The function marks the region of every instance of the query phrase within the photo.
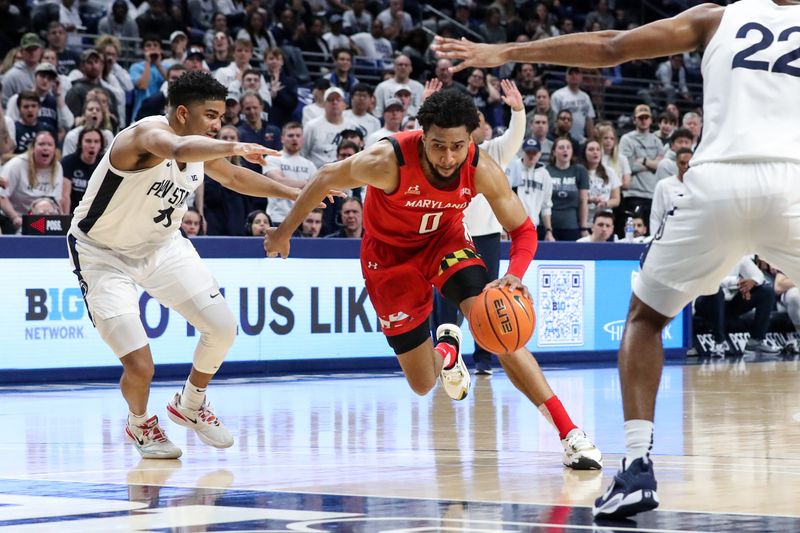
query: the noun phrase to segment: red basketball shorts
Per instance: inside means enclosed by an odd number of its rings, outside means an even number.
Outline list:
[[[474,265],[484,265],[462,223],[436,232],[424,245],[408,248],[398,247],[366,236],[362,239],[361,252],[361,264],[367,291],[373,306],[378,314],[384,334],[388,336],[398,335],[412,330],[428,319],[432,309],[433,299],[432,286],[439,290],[452,275],[464,268]]]

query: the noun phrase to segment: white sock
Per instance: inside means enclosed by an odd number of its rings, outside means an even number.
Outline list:
[[[143,415],[138,415],[130,411],[129,410],[128,420],[128,424],[132,426],[140,426],[146,422],[150,417],[146,410]]]
[[[624,425],[625,431],[626,457],[626,466],[636,459],[648,456],[652,446],[654,425],[652,421],[638,419],[625,421]]]
[[[187,379],[181,393],[180,405],[189,409],[197,410],[202,404],[205,398],[206,392],[206,388],[200,388],[192,384],[187,377]]]

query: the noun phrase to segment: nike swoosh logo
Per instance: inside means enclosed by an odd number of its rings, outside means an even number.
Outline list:
[[[215,298],[220,295],[219,291],[218,293],[216,293],[212,295],[210,295],[210,298]]]
[[[526,317],[530,319],[530,317],[520,295],[514,295],[513,298],[519,305],[523,312],[525,313]]]
[[[140,446],[144,444],[144,440],[142,439],[141,439],[128,429],[127,431],[128,433]]]

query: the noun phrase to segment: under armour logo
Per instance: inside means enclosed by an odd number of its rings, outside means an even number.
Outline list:
[[[164,220],[164,227],[167,228],[171,226],[172,224],[171,216],[174,211],[175,207],[170,207],[163,210],[158,210],[159,215],[153,218],[153,222],[158,223]]]
[[[190,179],[191,179],[192,182],[197,182],[198,180],[198,179],[197,175],[191,175]]]
[[[378,268],[378,264],[374,262],[368,261],[367,264],[368,269],[377,270]]]

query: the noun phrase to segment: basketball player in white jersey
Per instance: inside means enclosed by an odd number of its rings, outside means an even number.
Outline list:
[[[169,89],[169,111],[166,116],[148,117],[119,132],[89,180],[86,194],[76,210],[68,236],[70,259],[81,286],[91,319],[102,338],[116,354],[125,368],[119,385],[130,409],[125,434],[144,458],[178,458],[182,452],[166,436],[156,417],[148,412],[147,405],[154,366],[148,340],[140,319],[137,284],[162,304],[180,312],[201,334],[193,359],[192,370],[181,392],[176,393],[166,409],[171,420],[196,431],[203,442],[221,449],[233,445],[233,437],[215,415],[205,395],[206,387],[220,366],[236,336],[236,322],[216,282],[189,241],[179,231],[188,196],[203,182],[204,173],[229,188],[246,195],[295,199],[299,191],[226,161],[225,157],[238,156],[263,166],[265,155],[279,155],[259,145],[215,140],[225,110],[226,88],[204,72],[183,74]]]
[[[743,0],[725,7],[709,4],[697,6],[669,19],[657,21],[630,31],[609,31],[575,34],[527,43],[487,45],[437,38],[438,57],[464,60],[455,70],[476,67],[494,67],[509,61],[592,67],[614,66],[627,61],[665,56],[703,49],[702,71],[704,80],[704,134],[684,180],[688,192],[678,199],[643,258],[641,273],[636,282],[619,355],[619,363],[625,420],[626,456],[610,487],[595,503],[595,517],[626,517],[657,507],[656,482],[649,454],[652,442],[655,401],[663,364],[662,330],[681,309],[698,295],[716,293],[719,282],[743,255],[755,252],[793,278],[800,277],[800,186],[800,65],[795,58],[800,45],[800,2],[787,0]]]

